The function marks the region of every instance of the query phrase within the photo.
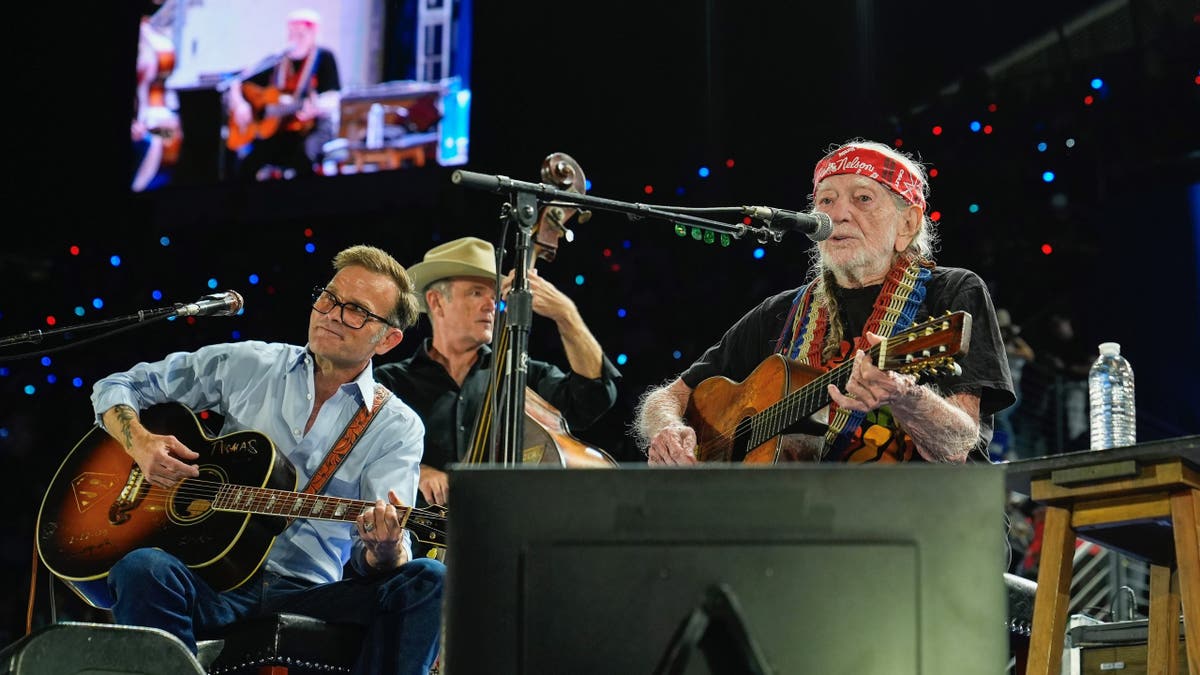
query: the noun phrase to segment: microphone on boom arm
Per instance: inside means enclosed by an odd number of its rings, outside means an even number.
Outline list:
[[[775,230],[785,232],[796,232],[804,234],[813,241],[822,241],[826,239],[832,234],[833,226],[832,220],[828,214],[819,211],[805,212],[798,212],[762,206],[743,206],[743,214],[766,223]]]

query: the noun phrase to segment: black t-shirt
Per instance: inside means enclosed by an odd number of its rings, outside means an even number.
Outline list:
[[[466,457],[470,449],[476,417],[486,398],[491,378],[492,352],[490,346],[481,347],[479,356],[460,388],[441,364],[429,357],[430,339],[426,339],[413,355],[401,361],[376,366],[373,373],[376,380],[386,386],[416,411],[425,423],[425,448],[421,463],[443,470]],[[617,393],[616,382],[622,375],[604,355],[601,376],[593,380],[571,372],[565,372],[552,364],[532,359],[528,361],[526,384],[558,409],[572,430],[582,430],[594,423],[615,404]]]
[[[954,359],[963,370],[959,376],[945,375],[926,380],[944,395],[962,392],[974,393],[980,397],[980,441],[976,448],[984,458],[992,433],[992,415],[1012,404],[1015,399],[1003,343],[990,296],[984,283],[975,273],[965,269],[949,267],[935,267],[925,285],[926,294],[917,311],[915,322],[950,312],[965,311],[971,315],[971,333],[967,352]],[[683,382],[693,389],[708,377],[722,376],[739,383],[748,377],[763,360],[775,353],[778,341],[800,288],[782,292],[767,298],[740,318],[729,330],[681,375]],[[843,334],[847,339],[860,336],[882,285],[862,289],[835,289],[843,322]]]
[[[328,91],[341,89],[340,78],[335,56],[331,50],[323,47],[316,47],[316,60],[313,67],[313,76],[315,80],[315,86],[306,92],[319,94]],[[263,87],[275,86],[275,67],[271,67],[251,75],[248,81]],[[291,73],[297,73],[304,65],[304,59],[290,59]]]

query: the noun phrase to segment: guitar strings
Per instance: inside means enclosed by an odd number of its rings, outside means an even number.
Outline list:
[[[782,433],[784,427],[772,433],[765,433],[758,437],[758,432],[767,430],[766,424],[777,419],[787,419],[786,415],[794,411],[799,403],[810,405],[816,400],[817,392],[825,392],[825,386],[841,378],[843,386],[850,376],[844,372],[853,365],[853,360],[845,362],[823,373],[797,390],[785,395],[779,400],[748,418],[749,424],[737,424],[732,432],[718,434],[705,440],[706,443],[715,440],[723,441],[728,440],[733,444],[749,435],[748,449],[753,449],[767,440]],[[881,347],[886,345],[889,353],[899,343],[907,341],[909,335],[942,321],[938,319],[913,326],[898,335],[886,338],[866,351],[867,356],[873,359],[877,357]],[[817,384],[824,385],[820,387],[813,387]]]
[[[798,390],[787,395],[750,418],[750,424],[745,426],[745,432],[735,432],[734,439],[738,440],[741,435],[748,435],[752,438],[749,442],[750,447],[756,447],[768,439],[782,432],[783,427],[774,433],[767,433],[767,425],[778,420],[786,420],[795,410],[806,407],[817,401],[821,395],[826,393],[825,386],[839,381],[843,385],[848,379],[848,372],[853,363],[848,361],[818,376]],[[873,347],[871,357],[878,350]],[[755,440],[761,433],[761,438]]]
[[[849,379],[848,370],[853,366],[853,361],[847,361],[821,374],[799,389],[784,396],[779,400],[749,417],[749,425],[737,424],[732,432],[718,434],[705,441],[718,440],[722,441],[729,440],[735,444],[744,437],[749,436],[748,449],[756,447],[767,440],[781,433],[783,429],[773,433],[765,434],[755,442],[758,432],[764,431],[767,423],[776,419],[787,419],[786,415],[799,407],[805,407],[817,400],[818,392],[825,392],[825,386],[840,379],[842,385]],[[867,356],[873,358],[877,357],[881,343],[867,349]],[[886,342],[890,350],[893,340],[900,342],[899,338],[888,338]]]
[[[353,522],[362,511],[374,506],[371,502],[322,495],[247,486],[188,478],[170,488],[163,488],[150,483],[137,501],[165,505],[178,497],[210,502],[208,510],[224,512],[239,512],[253,514],[347,522]],[[344,517],[303,515],[255,510],[264,508],[270,497],[285,497],[280,503],[293,503],[298,496],[308,508],[312,500],[363,507],[361,511],[346,510]],[[215,506],[222,488],[250,490],[253,496],[247,508],[228,509]],[[399,506],[397,510],[408,510],[406,521],[415,518],[430,518],[435,522],[446,519],[442,512],[415,507]],[[446,530],[429,526],[428,530],[444,536]]]

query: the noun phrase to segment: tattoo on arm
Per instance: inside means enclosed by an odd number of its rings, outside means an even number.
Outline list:
[[[132,448],[133,442],[131,421],[136,420],[137,416],[136,411],[130,406],[123,404],[119,404],[113,409],[117,417],[119,424],[120,441],[127,450]]]

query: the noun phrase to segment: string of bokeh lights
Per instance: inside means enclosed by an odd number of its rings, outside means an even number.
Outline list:
[[[7,382],[6,388],[15,389],[29,397],[35,397],[64,383],[73,389],[83,389],[93,384],[80,375],[59,376],[52,356],[43,356],[29,365],[30,361],[14,361],[0,364],[0,383]],[[1061,179],[1051,152],[1057,143],[1069,151],[1078,145],[1077,137],[1069,135],[1057,141],[1045,137],[1045,124],[1037,124],[1032,137],[1024,142],[1031,153],[1027,170],[1048,186]],[[997,123],[991,119],[1001,109],[998,103],[990,102],[982,107],[986,114],[968,121],[964,128],[938,121],[913,135],[926,134],[934,138],[942,138],[959,133],[989,137],[1000,136]],[[710,245],[731,246],[730,236],[693,226],[675,225],[675,234]],[[1086,91],[1077,104],[1090,109],[1111,97],[1113,93],[1108,82],[1098,76],[1087,80]],[[95,296],[79,302],[62,313],[77,319],[104,312],[107,302],[103,296]],[[621,265],[613,248],[605,246],[599,253],[611,273],[621,273]],[[304,230],[304,252],[311,255],[319,250],[311,227]],[[966,207],[968,215],[979,214],[984,208],[986,198],[971,198]],[[701,166],[694,171],[701,185],[714,176],[711,166]],[[1038,252],[1048,256],[1054,253],[1054,241],[1050,239],[1038,244]],[[631,317],[628,307],[619,304],[610,310],[620,320]],[[753,246],[748,254],[755,260],[763,260],[767,254],[765,247]],[[43,320],[46,327],[55,328],[62,320],[58,314],[50,313]],[[162,302],[166,296],[162,289],[156,287],[148,292],[150,301]],[[116,270],[126,263],[120,254],[112,254],[107,263]],[[258,286],[264,282],[259,273],[249,273],[245,280],[250,286]],[[730,158],[718,165],[724,172],[737,169],[736,160]],[[66,248],[69,258],[79,259],[82,253],[80,246],[72,245]],[[222,288],[220,279],[214,276],[204,282],[209,290]],[[649,197],[659,190],[653,182],[646,182],[641,190]],[[574,285],[584,286],[588,280],[583,272],[573,275]],[[628,364],[630,356],[620,351],[614,358],[618,365]],[[929,168],[930,180],[942,178],[944,173],[938,168]],[[688,191],[681,182],[673,191],[677,197],[685,197]],[[895,147],[904,149],[906,141],[902,135],[891,139]],[[9,435],[9,429],[0,418],[0,441]],[[936,223],[944,217],[940,210],[932,210],[928,216]],[[181,320],[190,325],[195,323],[197,317],[190,316],[180,319],[173,317],[169,321]],[[162,247],[172,246],[169,237],[161,236],[157,242]],[[233,340],[241,340],[241,332],[235,327],[228,336]],[[685,355],[678,349],[673,349],[670,357],[679,361]],[[628,250],[634,245],[630,239],[621,241],[621,248]],[[5,326],[5,313],[0,305],[0,327]],[[1200,86],[1200,72],[1196,73],[1192,84]],[[585,190],[591,193],[593,186],[589,178]],[[751,225],[748,216],[744,222]]]

